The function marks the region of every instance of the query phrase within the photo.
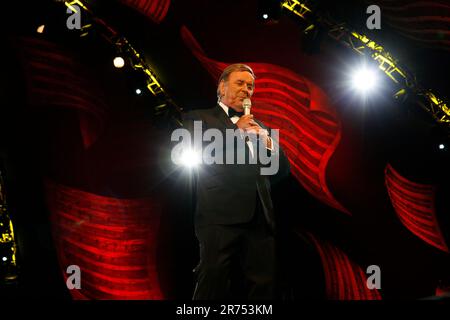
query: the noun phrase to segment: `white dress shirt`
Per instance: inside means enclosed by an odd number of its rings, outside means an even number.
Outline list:
[[[254,149],[252,141],[249,138],[246,142],[248,146],[252,157],[254,156]],[[219,104],[222,108],[226,114],[228,116],[229,116],[229,112],[228,114],[229,107],[220,101],[219,100]],[[236,115],[230,118],[230,120],[235,124],[237,123],[240,118],[240,117]],[[266,148],[272,151],[273,148],[273,144],[271,143],[272,149],[267,147],[267,145],[266,144]],[[269,139],[272,140],[271,139],[268,135],[268,139]],[[269,141],[271,142],[273,141]]]

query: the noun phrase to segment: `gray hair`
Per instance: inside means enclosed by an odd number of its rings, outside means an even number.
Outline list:
[[[222,80],[226,82],[228,80],[229,76],[232,72],[241,71],[245,71],[250,73],[255,80],[257,78],[256,77],[252,69],[248,65],[244,64],[236,63],[238,64],[232,64],[226,67],[223,71],[220,77],[219,77],[217,89],[217,95],[218,99],[220,99],[220,95],[219,86]]]

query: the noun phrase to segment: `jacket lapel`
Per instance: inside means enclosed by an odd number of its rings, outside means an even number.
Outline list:
[[[214,116],[222,125],[221,127],[223,127],[226,129],[236,129],[237,127],[231,120],[228,116],[224,111],[221,106],[217,104],[215,108],[213,108],[213,112]]]

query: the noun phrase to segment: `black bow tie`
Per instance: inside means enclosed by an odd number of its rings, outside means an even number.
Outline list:
[[[228,111],[228,115],[231,119],[233,116],[237,116],[240,117],[244,115],[244,112],[238,112],[231,108],[229,108]]]

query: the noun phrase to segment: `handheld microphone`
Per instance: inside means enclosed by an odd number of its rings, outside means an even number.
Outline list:
[[[243,101],[244,116],[245,115],[251,114],[250,113],[250,109],[252,104],[250,99],[249,98],[245,98]]]

